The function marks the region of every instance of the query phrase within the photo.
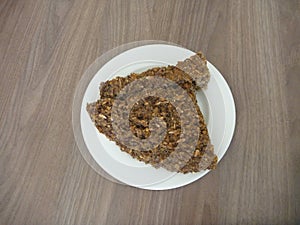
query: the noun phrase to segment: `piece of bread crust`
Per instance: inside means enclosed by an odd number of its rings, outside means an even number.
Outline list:
[[[199,52],[189,58],[188,58],[183,61],[179,61],[176,66],[192,77],[192,78],[196,83],[197,88],[206,88],[208,83],[210,79],[210,75],[209,70],[207,66],[207,61],[205,57],[202,53],[203,52]]]

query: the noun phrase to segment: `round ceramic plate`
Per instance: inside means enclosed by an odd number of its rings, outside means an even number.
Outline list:
[[[86,110],[86,105],[99,99],[99,84],[117,76],[126,76],[131,73],[138,73],[157,66],[176,65],[177,62],[185,59],[195,54],[195,53],[187,49],[177,46],[162,44],[151,44],[130,49],[116,56],[103,65],[91,80],[84,93],[81,105],[80,118],[80,123],[83,139],[88,150],[92,157],[101,168],[117,180],[128,185],[140,188],[152,190],[163,190],[181,187],[199,179],[209,172],[209,170],[202,171],[197,173],[185,174],[170,172],[162,168],[157,169],[136,160],[126,153],[122,152],[116,144],[110,141],[103,135],[98,132],[90,118]],[[197,92],[198,103],[206,121],[212,144],[214,145],[215,153],[220,161],[224,155],[231,141],[235,126],[235,107],[233,97],[228,85],[221,74],[212,64],[208,62],[208,67],[211,75],[211,79],[206,89]]]

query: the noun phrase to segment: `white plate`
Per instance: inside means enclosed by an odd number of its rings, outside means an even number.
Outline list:
[[[99,84],[118,75],[125,76],[133,72],[141,72],[145,70],[156,66],[175,65],[177,62],[189,57],[195,53],[187,49],[171,45],[159,44],[152,44],[130,49],[120,54],[108,61],[96,74],[90,82],[85,92],[81,106],[80,122],[83,138],[88,150],[96,162],[110,175],[120,181],[131,186],[152,190],[165,190],[180,187],[188,184],[202,177],[209,172],[208,170],[197,173],[189,174],[182,174],[169,172],[162,168],[157,169],[131,158],[128,154],[123,152],[112,142],[105,138],[105,136],[99,133],[92,122],[86,110],[86,104],[95,101],[99,98]],[[233,97],[229,88],[226,82],[220,73],[213,65],[208,62],[208,67],[211,74],[211,79],[206,89],[197,93],[198,102],[207,124],[212,144],[215,146],[215,152],[220,161],[224,155],[231,141],[235,126],[235,107]]]

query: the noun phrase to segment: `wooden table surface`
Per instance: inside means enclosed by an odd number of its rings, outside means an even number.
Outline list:
[[[249,1],[191,1],[161,1],[143,0],[139,1],[53,0],[0,0],[0,54],[1,58],[0,105],[0,225],[101,224],[198,224],[295,224],[300,223],[300,112],[300,1],[269,1],[265,0]],[[231,87],[236,102],[237,118],[235,134],[227,153],[215,170],[200,180],[182,188],[166,191],[147,191],[113,183],[101,177],[85,162],[76,145],[71,124],[72,102],[76,87],[85,70],[100,55],[119,45],[138,40],[161,40],[174,42],[195,51],[202,50],[210,61],[220,70]]]

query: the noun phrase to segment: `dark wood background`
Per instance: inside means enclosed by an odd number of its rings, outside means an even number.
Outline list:
[[[218,0],[214,1],[164,1],[142,0],[138,1],[54,0],[0,0],[0,77],[0,225],[101,224],[247,224],[300,224],[300,153],[300,103],[300,1],[235,0],[229,1]],[[196,182],[183,188],[167,191],[147,191],[116,184],[103,179],[88,166],[78,150],[73,135],[71,120],[72,100],[77,85],[84,72],[96,58],[110,49],[124,43],[146,39],[171,41],[195,51],[202,50],[210,61],[220,69],[231,88],[236,101],[237,119],[235,135],[228,152],[215,171]]]

